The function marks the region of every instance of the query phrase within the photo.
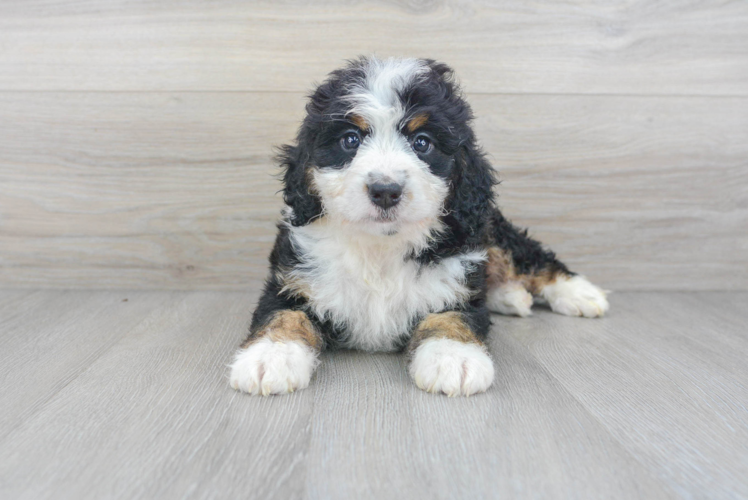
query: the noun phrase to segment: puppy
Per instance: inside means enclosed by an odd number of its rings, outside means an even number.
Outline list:
[[[283,146],[279,159],[284,171],[284,209],[270,260],[270,271],[251,323],[250,332],[231,364],[230,384],[237,390],[262,395],[289,393],[308,386],[323,349],[338,347],[375,351],[407,350],[410,374],[418,388],[431,392],[466,396],[486,390],[492,384],[494,368],[484,342],[491,323],[489,311],[528,317],[535,297],[544,299],[553,311],[569,316],[600,317],[609,309],[604,291],[572,272],[550,252],[502,217],[494,199],[495,173],[480,150],[471,127],[472,114],[448,66],[431,60],[361,58],[334,72],[311,95],[295,145]]]

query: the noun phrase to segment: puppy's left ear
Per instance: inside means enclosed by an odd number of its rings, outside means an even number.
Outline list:
[[[463,240],[463,244],[470,245],[480,244],[484,228],[494,203],[493,187],[496,183],[494,170],[478,147],[471,140],[468,144],[462,145],[455,156],[458,163],[458,167],[452,180],[453,184],[452,195],[447,204],[449,224],[455,234]]]
[[[283,171],[283,178],[284,182],[283,197],[285,202],[293,211],[289,221],[295,226],[304,226],[322,214],[322,205],[321,200],[317,194],[313,193],[309,182],[307,164],[309,155],[305,153],[304,149],[301,145],[297,146],[286,145],[281,147],[277,157]]]

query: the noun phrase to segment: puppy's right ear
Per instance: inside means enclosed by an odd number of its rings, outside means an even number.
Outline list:
[[[307,164],[310,156],[299,146],[285,145],[280,148],[277,158],[283,171],[283,178],[284,182],[283,197],[285,202],[292,210],[289,220],[293,226],[304,226],[322,214],[322,204],[318,195],[312,192],[309,181]]]

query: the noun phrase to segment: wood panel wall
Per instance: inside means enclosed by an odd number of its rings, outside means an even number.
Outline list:
[[[358,54],[432,57],[454,66],[477,116],[476,129],[503,182],[498,190],[504,213],[555,249],[570,266],[610,289],[748,289],[748,2],[438,1],[204,1],[18,0],[0,3],[0,287],[242,289],[263,276],[280,204],[271,147],[291,140],[303,114],[304,95],[331,70]]]

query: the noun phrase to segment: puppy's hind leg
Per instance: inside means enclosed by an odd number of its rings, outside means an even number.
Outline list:
[[[522,282],[514,273],[511,261],[506,254],[496,247],[491,247],[488,251],[489,260],[487,266],[487,288],[486,305],[490,311],[506,315],[525,317],[531,315],[531,308],[533,304],[533,297],[527,290]]]
[[[602,316],[609,310],[609,304],[607,300],[607,292],[588,281],[585,277],[578,275],[559,274],[551,281],[541,286],[539,290],[539,295],[546,300],[554,312],[569,316],[598,317]]]
[[[486,304],[489,310],[505,315],[512,315],[522,317],[526,317],[532,314],[531,308],[533,304],[533,297],[524,287],[521,282],[513,281],[496,287],[489,290],[487,295]]]
[[[530,311],[516,306],[523,296],[520,290],[520,285],[528,293],[545,300],[554,312],[569,316],[598,317],[604,315],[610,307],[606,297],[607,292],[592,284],[587,279],[572,272],[558,259],[552,251],[544,249],[540,243],[530,238],[525,230],[520,230],[507,221],[497,209],[492,215],[488,247],[489,262],[487,268],[488,298],[487,303],[492,310],[506,314],[527,315],[520,313]]]

